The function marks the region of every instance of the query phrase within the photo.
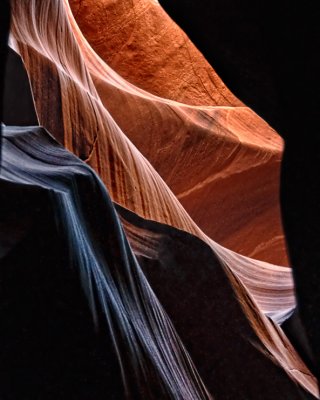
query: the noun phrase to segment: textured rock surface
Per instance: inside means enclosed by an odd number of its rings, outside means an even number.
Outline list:
[[[69,3],[81,30],[93,48],[107,63],[111,67],[127,80],[139,87],[159,96],[189,104],[200,105],[223,105],[228,106],[241,105],[240,101],[235,98],[225,86],[212,68],[193,45],[188,38],[170,19],[156,1],[150,0],[125,0],[121,1],[103,0],[94,1],[90,0],[71,0]]]
[[[217,220],[211,224],[222,230],[227,229],[239,218],[235,228],[248,224],[242,231],[242,243],[234,239],[235,246],[248,246],[244,252],[258,257],[257,246],[262,244],[261,254],[270,252],[273,247],[262,246],[269,240],[255,230],[260,222],[274,228],[279,221],[275,204],[278,170],[282,144],[275,132],[251,111],[243,107],[195,107],[156,97],[137,88],[125,81],[97,56],[82,36],[66,1],[38,3],[34,0],[27,4],[13,1],[13,44],[21,55],[29,75],[39,120],[47,128],[70,150],[89,163],[100,174],[114,201],[144,217],[170,225],[196,235],[207,243],[218,257],[239,298],[245,314],[264,348],[290,377],[311,392],[316,393],[315,381],[301,362],[280,329],[267,319],[263,312],[278,321],[295,306],[290,269],[247,258],[219,245],[201,231],[195,221],[204,211],[211,212],[208,196],[219,190],[221,194],[219,199],[223,212],[215,211]],[[241,178],[238,193],[248,195],[254,185],[259,194],[245,200],[247,205],[233,211],[225,203],[232,188]],[[259,171],[258,177],[271,179],[267,185],[258,187],[249,179],[251,170]],[[173,192],[194,207],[198,206],[192,220]],[[223,231],[221,242],[230,239],[236,232]],[[213,188],[211,193],[206,186],[195,187],[196,182],[210,183]],[[254,214],[260,214],[250,222],[257,198],[259,206]],[[194,148],[197,158],[189,162]],[[128,137],[141,148],[141,154]],[[222,223],[228,217],[230,225]],[[272,240],[278,236],[272,230]],[[197,164],[201,160],[206,160],[205,164]],[[153,166],[145,158],[151,158]],[[281,235],[279,224],[276,231]],[[173,188],[172,192],[164,180]],[[202,195],[193,196],[203,190]],[[32,21],[42,21],[38,25]]]

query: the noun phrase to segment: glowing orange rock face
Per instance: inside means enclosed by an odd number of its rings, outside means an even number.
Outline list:
[[[282,144],[277,134],[263,121],[234,97],[186,36],[170,19],[156,2],[144,0],[116,2],[108,0],[90,1],[71,0],[70,5],[82,32],[93,48],[112,68],[131,82],[142,88],[165,98],[199,106],[207,105],[220,107],[187,107],[181,104],[165,104],[158,99],[153,99],[147,94],[138,97],[123,91],[111,95],[105,84],[98,77],[94,77],[99,95],[120,127],[152,164],[172,190],[200,228],[217,242],[239,253],[255,258],[282,265],[287,265],[287,258],[280,219],[278,196],[279,168]]]
[[[228,106],[241,105],[240,101],[229,91],[211,67],[182,31],[172,21],[155,0],[125,0],[121,1],[105,0],[71,0],[69,3],[81,30],[95,51],[115,70],[125,79],[139,87],[159,96],[188,104],[199,105],[224,105]]]

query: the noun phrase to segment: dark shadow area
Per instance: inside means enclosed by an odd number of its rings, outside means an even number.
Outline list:
[[[272,362],[259,348],[261,342],[254,332],[242,309],[232,286],[219,260],[208,246],[197,237],[169,226],[144,219],[116,204],[117,210],[123,219],[128,238],[134,250],[138,246],[139,262],[151,286],[170,317],[206,385],[216,400],[225,400],[229,399],[246,400],[315,399],[312,395],[304,391],[286,377],[286,373]],[[150,247],[143,255],[144,249],[139,245],[141,237],[149,238]]]
[[[319,378],[320,354],[320,231],[320,204],[319,153],[320,137],[318,133],[320,98],[320,81],[319,77],[320,63],[319,53],[320,43],[320,9],[317,1],[293,2],[286,0],[279,2],[244,0],[204,0],[200,2],[195,0],[159,0],[164,8],[185,31],[215,69],[230,89],[244,102],[251,107],[280,133],[284,137],[286,144],[282,166],[281,185],[281,204],[283,220],[291,263],[293,269],[301,319],[312,348]]]
[[[36,114],[29,81],[27,74],[20,56],[13,50],[9,47],[6,64],[3,100],[3,121],[5,125],[22,126],[33,126],[38,125],[38,120]]]
[[[38,187],[16,184],[0,179],[0,322],[0,399],[5,400],[25,400],[44,399],[48,400],[119,399],[124,398],[123,388],[117,360],[108,331],[104,328],[99,332],[95,330],[91,311],[81,285],[78,272],[70,265],[70,256],[67,243],[57,228],[51,201],[47,191]]]
[[[281,327],[292,344],[311,371],[315,374],[316,372],[313,358],[312,353],[305,331],[304,327],[301,322],[300,316],[296,308],[291,316],[281,324]]]

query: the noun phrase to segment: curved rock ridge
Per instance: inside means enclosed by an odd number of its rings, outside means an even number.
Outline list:
[[[11,356],[5,375],[10,377],[16,365],[27,362],[28,372],[19,377],[19,383],[13,388],[6,382],[1,382],[0,394],[28,399],[36,397],[51,398],[64,396],[82,399],[94,398],[177,399],[226,399],[254,400],[262,394],[265,400],[282,399],[302,400],[314,398],[299,388],[279,366],[262,350],[264,346],[248,321],[219,260],[205,243],[194,236],[167,226],[145,220],[126,210],[118,207],[132,246],[138,258],[134,256],[104,185],[91,168],[63,148],[42,127],[5,127],[4,132],[1,178],[1,222],[11,229],[1,253],[1,277],[7,290],[0,292],[6,306],[1,311],[1,338],[7,345],[0,355],[2,361]],[[311,391],[315,390],[314,381],[290,344],[286,342],[287,360],[298,381]],[[274,328],[272,339],[280,346],[285,337]],[[167,311],[186,346],[182,344],[166,313]],[[69,357],[79,365],[65,364]],[[256,322],[262,329],[265,325],[257,318]],[[37,238],[37,250],[31,243]],[[193,268],[199,261],[202,268]],[[89,306],[84,307],[84,295]],[[224,384],[227,373],[229,384]],[[36,373],[41,364],[41,374]],[[59,373],[59,368],[63,368],[64,374]],[[25,329],[17,329],[20,323]],[[233,347],[238,340],[240,346]]]
[[[247,258],[219,245],[203,233],[186,212],[175,196],[152,166],[125,135],[106,107],[107,88],[111,88],[110,93],[118,108],[117,98],[125,101],[124,93],[130,94],[140,101],[153,101],[155,108],[163,107],[179,117],[187,120],[193,126],[204,128],[204,137],[213,136],[208,127],[213,121],[211,114],[227,112],[232,117],[234,110],[229,107],[191,107],[151,95],[130,85],[114,72],[95,54],[82,35],[66,2],[55,2],[45,1],[40,4],[34,0],[26,4],[12,1],[13,13],[12,45],[20,52],[30,77],[36,108],[40,123],[51,129],[55,137],[73,152],[89,163],[99,174],[107,186],[114,201],[146,218],[167,224],[193,234],[207,242],[218,256],[241,301],[246,315],[258,336],[268,351],[293,379],[316,394],[316,388],[307,381],[313,378],[304,373],[302,367],[293,368],[295,356],[285,336],[267,320],[261,311],[273,316],[279,322],[295,305],[291,273],[290,269]],[[241,140],[252,153],[248,152],[254,161],[260,154],[263,160],[272,160],[279,164],[281,143],[275,133],[260,120],[271,135],[253,134],[245,129],[246,135],[242,135]],[[230,129],[222,129],[216,133],[216,140],[226,137],[226,143],[234,137]],[[246,127],[245,117],[250,111],[246,109],[243,120],[236,118],[234,123]],[[40,25],[30,21],[43,21]],[[239,166],[243,160],[236,160]],[[262,151],[264,147],[269,151]]]
[[[127,96],[116,101],[114,95],[107,94],[105,85],[98,83],[100,96],[121,128],[157,170],[201,229],[221,244],[245,255],[282,265],[287,265],[286,249],[284,244],[278,203],[279,161],[281,149],[281,139],[258,117],[250,109],[236,107],[211,113],[212,109],[182,111],[181,105],[171,106],[171,111],[157,105],[156,110],[150,97],[142,103]],[[181,80],[186,79],[178,67],[174,69],[167,60],[169,52],[170,60],[183,59],[184,71],[189,71],[190,53],[192,53],[192,73],[200,76],[203,66],[203,58],[181,31],[168,17],[159,5],[149,0],[124,2],[103,0],[97,2],[72,0],[70,4],[80,28],[94,50],[116,71],[122,74],[123,69],[128,68],[127,75],[143,74],[143,81],[149,83],[141,87],[153,91],[158,89],[158,74],[161,70],[161,96],[184,102],[179,92],[175,97],[172,93],[173,89],[179,90],[181,86],[172,76],[173,71],[178,72]],[[218,97],[205,104],[220,106],[241,106],[232,97],[212,68],[206,66],[208,72],[196,86],[202,90],[201,82],[208,82],[213,75],[216,86],[209,92]],[[194,93],[194,104],[200,105],[205,103]],[[224,220],[222,224],[211,224],[217,217]],[[220,132],[225,135],[222,146],[218,139]],[[278,157],[270,158],[270,153],[278,151]],[[236,195],[241,199],[236,206],[233,200]],[[122,103],[131,109],[124,113]],[[189,77],[188,88],[193,86],[193,80]],[[151,77],[143,69],[152,69]],[[185,45],[180,49],[181,37]],[[101,74],[93,69],[94,76]],[[132,68],[127,66],[128,57]],[[132,30],[127,26],[132,22]],[[113,57],[119,61],[113,63]],[[257,145],[255,150],[250,148]],[[116,26],[120,28],[115,32]],[[140,55],[135,57],[132,53]]]
[[[82,60],[76,60],[77,64],[85,61],[85,67],[77,71],[70,65],[67,72],[74,74],[75,81],[85,82],[90,78],[91,91],[111,114],[118,126],[152,164],[180,200],[182,204],[200,228],[213,239],[223,245],[242,254],[281,265],[287,265],[287,260],[280,221],[277,191],[282,144],[277,134],[266,124],[247,108],[221,107],[190,107],[148,94],[127,83],[111,70],[92,50],[82,35],[67,5],[66,6],[67,16],[72,26],[74,36],[80,48]],[[74,147],[82,159],[91,156],[91,165],[101,163],[101,156],[96,155],[96,149],[91,155],[90,134],[90,126],[95,126],[97,121],[83,121],[79,115],[77,119],[83,126],[83,137],[87,137],[88,144],[74,143],[68,138],[68,148]],[[37,36],[33,36],[30,43],[36,49],[54,62],[60,63],[59,58],[63,59],[63,39],[54,50],[57,43],[47,39],[47,43],[36,44]],[[38,113],[44,114],[40,121],[58,138],[61,133],[61,126],[55,127],[53,122],[49,123],[51,113],[41,109],[45,105],[37,104]],[[59,92],[61,85],[66,85],[65,75],[60,83],[59,75],[50,82],[50,94]],[[33,89],[36,103],[41,103],[45,85],[33,82]],[[65,130],[70,131],[71,111],[67,102],[64,106]],[[28,27],[27,32],[22,32],[24,22],[20,21],[17,25],[23,41],[37,27]],[[144,216],[150,217],[136,198],[135,203],[135,211]],[[241,206],[236,207],[230,200],[236,196],[241,198]],[[89,71],[91,77],[81,77],[85,68]],[[210,222],[218,217],[223,221],[220,225]],[[63,60],[63,68],[70,64],[72,60]],[[40,71],[37,71],[37,79],[42,81]],[[72,96],[73,89],[68,89],[68,96]],[[52,15],[48,24],[56,18]],[[259,178],[266,183],[261,186]],[[61,109],[55,111],[60,114],[62,119]],[[97,115],[102,113],[94,110]]]
[[[25,193],[27,198],[33,195],[39,201],[27,210],[37,218],[27,218],[23,225],[17,218],[13,223],[14,215],[2,214],[1,221],[6,223],[13,232],[6,238],[9,245],[2,247],[1,258],[1,276],[7,287],[1,294],[11,317],[1,321],[3,338],[14,350],[10,366],[27,361],[32,371],[24,372],[19,387],[12,390],[26,398],[71,398],[65,395],[71,386],[84,385],[81,380],[87,381],[87,371],[80,371],[85,375],[73,377],[74,381],[66,383],[53,369],[64,367],[64,362],[70,353],[80,354],[76,343],[83,334],[75,332],[75,344],[65,350],[68,355],[61,356],[60,351],[56,358],[50,347],[63,347],[65,343],[55,343],[55,339],[62,339],[57,335],[47,335],[52,323],[47,324],[51,317],[56,325],[61,323],[58,308],[70,289],[69,297],[75,294],[77,285],[82,287],[93,316],[85,331],[94,331],[94,324],[100,336],[107,336],[101,345],[97,335],[96,346],[100,344],[105,357],[104,364],[87,354],[95,369],[104,368],[96,378],[97,382],[90,382],[94,392],[80,393],[72,398],[90,398],[96,390],[101,399],[110,396],[115,399],[125,398],[172,399],[211,399],[186,351],[165,312],[155,296],[130,248],[112,203],[104,185],[91,168],[63,148],[42,127],[21,128],[21,127],[4,128],[3,159],[1,173],[1,184],[6,195],[1,197],[2,210],[11,210]],[[59,262],[45,265],[50,254],[46,254],[41,241],[37,255],[38,261],[30,265],[29,237],[38,233],[45,234],[46,226],[53,226],[55,233],[43,240],[53,246],[55,262],[60,251]],[[40,317],[41,331],[46,337],[40,336],[37,323],[26,324],[24,320],[18,333],[12,333],[18,342],[10,340],[10,331],[21,322],[20,308],[33,312],[41,310],[50,313],[41,322],[41,314],[30,317],[34,321]],[[48,352],[54,365],[45,361],[42,373],[34,377],[28,386],[28,376],[36,373],[38,357],[41,357],[42,351]],[[33,345],[28,335],[39,335],[39,348],[34,350],[36,361],[27,357]],[[75,303],[71,319],[62,320],[62,325],[72,324],[76,310],[85,315],[80,303]],[[15,310],[14,289],[20,285],[24,286],[19,295],[19,301],[26,301]],[[21,278],[25,273],[21,268],[28,259],[26,283]],[[12,280],[12,273],[6,272],[9,268],[17,270],[17,274]],[[53,384],[53,393],[46,385],[44,380]],[[79,278],[70,282],[70,271]],[[24,347],[22,354],[18,351],[20,341]],[[52,340],[46,345],[49,349],[43,350],[46,339]],[[7,350],[1,352],[0,358],[8,355]],[[56,385],[61,387],[61,393],[56,393]],[[61,306],[63,315],[68,304]],[[104,345],[111,352],[105,355]],[[22,235],[15,233],[21,231],[21,227],[25,229]],[[9,376],[15,373],[10,368]],[[124,384],[119,385],[120,376]],[[5,390],[1,384],[0,393]],[[8,392],[2,392],[7,399]],[[34,285],[33,278],[40,286]],[[42,216],[46,219],[38,223]],[[41,290],[48,291],[45,296]],[[56,280],[50,283],[50,277]],[[64,278],[69,284],[63,283]]]

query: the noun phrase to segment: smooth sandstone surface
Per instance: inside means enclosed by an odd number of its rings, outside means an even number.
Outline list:
[[[153,96],[130,85],[118,76],[93,53],[75,25],[76,37],[86,59],[86,66],[90,72],[91,88],[98,96],[100,102],[107,110],[102,110],[102,114],[111,113],[113,119],[125,134],[151,163],[166,182],[200,228],[217,242],[245,255],[286,266],[287,262],[279,213],[277,190],[282,143],[276,133],[266,124],[247,108],[213,107],[192,107]],[[67,140],[60,137],[62,130],[61,123],[64,119],[65,136],[72,128],[70,121],[75,118],[68,117],[68,101],[65,101],[63,117],[59,109],[47,111],[41,103],[39,95],[44,96],[45,86],[33,83],[34,95],[39,115],[43,113],[42,123],[61,140]],[[95,148],[91,148],[94,138],[90,139],[90,124],[94,127],[95,121],[83,121],[84,111],[76,117],[85,134],[78,135],[78,139],[68,140],[68,145],[77,148],[78,155],[84,159],[90,157],[91,164],[100,164],[99,168],[105,168],[102,164],[102,155],[97,156]],[[50,82],[50,96],[59,96],[59,86],[68,84],[65,76],[61,79],[55,75]],[[245,175],[260,176],[254,172],[258,166],[261,171],[261,182],[267,176],[264,185],[260,184],[260,178],[256,184]],[[134,210],[144,216],[151,217],[135,199]],[[39,77],[55,66],[45,63],[37,73]],[[235,197],[240,198],[239,205],[233,207],[229,200]],[[59,107],[59,101],[52,101],[52,107]],[[107,117],[103,115],[101,123],[105,126]],[[73,90],[68,89],[68,96],[74,97]],[[240,245],[237,235],[241,231],[242,240]],[[41,64],[39,62],[33,67],[39,69]],[[52,119],[52,115],[60,115],[60,118]],[[222,223],[214,223],[218,216]],[[75,82],[81,79],[81,70]],[[89,104],[99,108],[101,104]],[[115,198],[121,205],[123,200]],[[239,172],[244,172],[243,179]],[[162,219],[169,224],[170,220]]]
[[[283,142],[268,125],[234,97],[186,36],[173,22],[155,1],[114,2],[109,0],[100,0],[96,2],[72,0],[70,6],[82,32],[94,50],[114,70],[139,87],[159,95],[163,99],[153,99],[146,92],[142,98],[138,94],[131,96],[123,91],[111,95],[106,85],[105,79],[96,72],[94,78],[99,95],[117,123],[159,173],[200,228],[218,243],[247,256],[282,265],[288,264],[280,219],[278,194],[279,170]],[[191,92],[193,103],[189,101],[189,92],[195,86],[199,92]],[[170,104],[166,99],[175,100],[185,104]],[[185,103],[197,106],[217,106],[186,108]],[[214,98],[204,98],[203,93],[210,93]]]
[[[295,305],[291,272],[289,269],[246,258],[239,255],[213,241],[201,231],[163,180],[147,160],[130,141],[114,120],[98,94],[93,78],[98,75],[108,86],[117,87],[112,100],[121,87],[127,92],[142,93],[122,79],[98,58],[82,36],[67,3],[60,2],[58,7],[47,1],[40,8],[33,3],[27,6],[19,3],[13,4],[13,44],[21,54],[29,75],[39,121],[43,125],[61,142],[70,150],[86,161],[98,172],[108,188],[111,196],[114,201],[146,218],[171,225],[197,235],[207,241],[228,260],[228,265],[241,279],[264,312],[270,313],[287,311]],[[27,11],[34,13],[34,20],[42,18],[46,21],[46,31],[23,17]],[[54,22],[59,16],[61,37],[57,40],[52,40],[52,35],[56,35]],[[221,137],[212,135],[223,143],[224,133]],[[269,137],[257,138],[266,142],[270,141]],[[211,113],[219,112],[220,108],[212,108]]]

